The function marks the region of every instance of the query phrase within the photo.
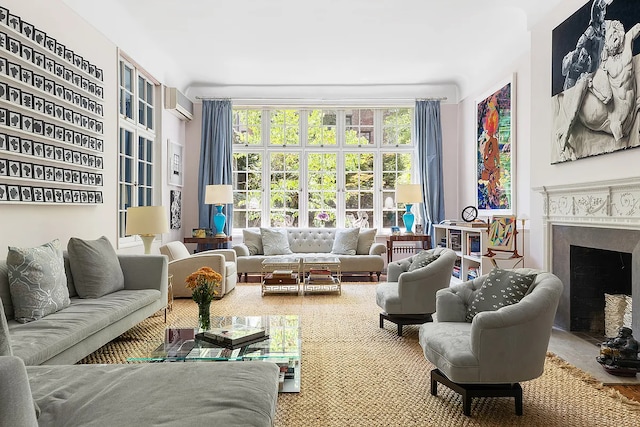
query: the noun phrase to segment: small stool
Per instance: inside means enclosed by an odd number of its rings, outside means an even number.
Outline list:
[[[519,383],[509,384],[461,384],[453,382],[449,379],[437,369],[431,370],[431,394],[437,396],[437,384],[438,382],[448,387],[462,396],[463,402],[463,412],[465,416],[471,416],[471,406],[472,398],[477,397],[515,397],[515,413],[519,416],[523,415],[523,406],[522,389]]]

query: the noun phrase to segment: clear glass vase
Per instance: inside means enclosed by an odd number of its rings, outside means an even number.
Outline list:
[[[211,322],[210,319],[210,306],[211,302],[204,302],[198,304],[198,325],[201,330],[209,330]]]

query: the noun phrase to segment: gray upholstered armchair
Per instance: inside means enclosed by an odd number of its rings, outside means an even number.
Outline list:
[[[387,282],[381,283],[376,287],[376,302],[383,311],[380,315],[380,328],[382,328],[385,319],[397,324],[398,335],[402,336],[402,326],[420,324],[432,321],[431,315],[435,312],[435,297],[436,291],[449,286],[452,271],[456,258],[455,252],[447,248],[438,247],[434,249],[427,250],[408,258],[389,264],[387,270]],[[438,257],[424,266],[420,266],[420,259],[428,261],[429,257]]]
[[[203,266],[207,266],[222,275],[223,279],[220,291],[222,296],[228,293],[235,288],[237,282],[236,253],[230,249],[221,249],[205,251],[191,255],[185,245],[182,242],[174,241],[160,247],[160,253],[169,257],[168,269],[169,275],[173,275],[173,284],[172,288],[174,297],[191,297],[191,292],[185,285],[185,280],[188,275],[196,271]]]
[[[472,398],[482,396],[515,397],[516,414],[522,415],[522,391],[519,382],[535,379],[543,373],[546,354],[556,311],[563,288],[562,282],[553,274],[525,268],[503,271],[516,273],[522,276],[536,274],[535,279],[522,290],[522,298],[517,302],[507,305],[500,300],[519,292],[513,285],[521,276],[499,277],[507,291],[482,289],[485,279],[499,271],[438,291],[436,298],[436,322],[420,326],[419,341],[425,356],[437,368],[431,371],[431,395],[437,395],[437,382],[442,383],[463,396],[463,413],[470,416]],[[494,304],[497,308],[482,310],[482,303]],[[469,306],[477,312],[469,323]],[[476,298],[482,292],[481,298]]]

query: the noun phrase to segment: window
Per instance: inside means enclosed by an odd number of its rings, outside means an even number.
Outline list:
[[[156,83],[128,61],[121,59],[119,63],[119,139],[118,143],[119,161],[119,197],[118,218],[119,236],[121,241],[134,240],[135,236],[125,238],[126,220],[126,211],[129,206],[153,206],[155,174],[154,169],[156,153],[156,135],[154,125]]]
[[[306,108],[292,109],[235,107],[233,115],[234,149],[234,228],[269,226],[310,227],[348,227],[357,226],[379,228],[402,226],[404,207],[395,204],[395,187],[397,183],[411,183],[414,164],[414,148],[411,134],[413,108]]]

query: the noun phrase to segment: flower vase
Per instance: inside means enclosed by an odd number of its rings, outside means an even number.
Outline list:
[[[204,302],[198,304],[198,325],[201,330],[210,330],[210,302]]]

